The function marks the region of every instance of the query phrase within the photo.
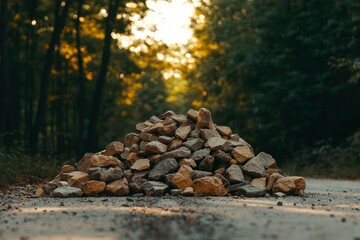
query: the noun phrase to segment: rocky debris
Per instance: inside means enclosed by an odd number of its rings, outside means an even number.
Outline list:
[[[202,107],[199,111],[191,109],[184,115],[169,111],[159,116],[153,116],[149,119],[136,125],[135,132],[125,135],[124,141],[114,141],[108,144],[103,151],[96,153],[86,153],[75,166],[65,165],[60,169],[59,174],[53,180],[38,188],[35,196],[72,197],[106,195],[121,196],[136,195],[161,196],[168,194],[175,196],[223,196],[229,194],[250,197],[260,197],[270,194],[278,195],[280,194],[304,196],[306,184],[302,177],[284,177],[278,168],[275,159],[269,154],[262,152],[255,156],[251,145],[241,138],[227,126],[219,126],[214,123],[209,110]]]

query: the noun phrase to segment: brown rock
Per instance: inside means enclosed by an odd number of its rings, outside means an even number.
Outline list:
[[[138,144],[134,144],[129,148],[129,152],[138,153],[140,149],[139,145]]]
[[[149,122],[150,122],[154,124],[158,122],[162,122],[162,120],[156,116],[152,116],[151,118],[150,116]]]
[[[106,146],[105,153],[104,151],[103,155],[110,156],[117,154],[121,154],[124,150],[124,144],[120,142],[116,141],[115,141],[113,142],[112,142]]]
[[[69,186],[72,187],[76,187],[81,188],[81,184],[84,182],[91,180],[90,176],[89,175],[89,174],[83,172],[79,172],[79,173],[70,178],[69,182],[68,183]]]
[[[100,193],[104,191],[106,186],[105,182],[100,181],[90,180],[91,181],[84,182],[81,187],[82,190],[84,195],[87,196],[95,195]]]
[[[194,160],[193,159],[185,158],[183,159],[178,162],[179,164],[179,166],[189,166],[193,168],[195,168],[197,166]]]
[[[164,144],[168,144],[172,142],[173,140],[173,138],[168,136],[159,136],[158,139],[158,141],[164,143]]]
[[[72,172],[76,170],[74,166],[68,165],[64,165],[61,167],[60,174],[64,173],[68,173]]]
[[[169,117],[171,118],[178,123],[181,124],[185,123],[187,121],[187,117],[184,115],[173,115]]]
[[[140,139],[138,134],[134,133],[130,133],[126,135],[124,141],[124,145],[127,147],[129,147],[133,145],[134,144],[140,143],[139,142]]]
[[[181,147],[174,150],[167,152],[162,155],[162,159],[171,158],[189,158],[191,156],[191,152],[188,148],[184,147]]]
[[[248,160],[254,157],[254,152],[253,154],[252,149],[247,146],[238,146],[233,149],[231,153],[232,153],[232,155],[238,162],[242,164],[246,162]]]
[[[270,176],[271,174],[275,173],[279,173],[281,172],[277,169],[273,168],[268,168],[270,169],[266,169],[264,172],[265,174]]]
[[[216,172],[214,176],[220,179],[224,186],[225,187],[226,187],[231,184],[230,183],[223,175],[217,173]]]
[[[216,129],[219,133],[221,136],[230,136],[232,133],[232,131],[229,127],[225,126],[217,126]]]
[[[296,191],[296,186],[293,179],[290,177],[282,177],[284,178],[279,178],[274,184],[272,190],[273,193],[280,192],[284,193],[288,195],[290,195]]]
[[[304,197],[304,191],[306,187],[306,183],[303,177],[296,176],[292,176],[290,177],[294,182],[296,187],[295,194],[302,197],[303,195]]]
[[[266,188],[266,177],[261,177],[263,178],[256,178],[251,181],[251,183],[253,186],[257,186],[262,188]]]
[[[181,193],[181,195],[186,196],[194,196],[194,192],[193,188],[189,186],[190,187],[186,187]]]
[[[147,142],[156,141],[157,139],[158,138],[154,135],[150,133],[142,132],[139,134],[139,138],[143,141]]]
[[[140,170],[145,170],[150,168],[150,163],[149,159],[139,159],[137,160],[136,160],[134,164],[131,166],[131,170],[142,171]]]
[[[88,169],[94,167],[102,167],[119,166],[119,160],[116,158],[112,156],[107,156],[99,154],[85,154],[83,158],[76,164],[75,165],[78,171],[87,172]]]
[[[212,137],[217,137],[221,138],[221,135],[214,129],[200,129],[200,130],[199,134],[201,138],[205,141],[207,141]]]
[[[179,139],[174,139],[168,146],[168,151],[170,151],[174,150],[178,148],[182,145],[183,141]]]
[[[142,129],[141,131],[143,132],[150,133],[154,133],[158,131],[159,129],[164,127],[164,124],[160,122],[154,124],[150,123],[151,125],[147,127]]]
[[[273,187],[274,183],[279,179],[285,177],[283,176],[282,175],[277,173],[274,173],[270,175],[266,188],[270,191]]]
[[[44,190],[42,189],[44,188],[37,188],[36,192],[35,193],[35,197],[39,198],[45,196],[46,194]]]
[[[114,195],[119,196],[125,196],[129,194],[129,189],[127,180],[124,178],[120,180],[117,180],[106,185],[106,191],[107,191]]]
[[[159,134],[169,136],[173,136],[177,128],[177,126],[174,122],[174,124],[169,124],[159,128],[158,131]]]
[[[213,168],[214,164],[214,157],[210,155],[207,155],[200,163],[198,167],[199,170],[211,172]]]
[[[194,194],[196,197],[199,196],[223,196],[227,194],[227,190],[224,186],[220,179],[216,177],[205,177],[194,180],[193,185]]]
[[[193,120],[197,121],[199,114],[199,112],[193,109],[189,109],[186,115],[188,118]]]
[[[174,111],[170,110],[160,115],[159,118],[163,120],[167,118],[168,117],[172,116],[177,115]]]
[[[211,117],[211,113],[208,109],[204,108],[201,108],[199,111],[197,119],[197,123],[196,127],[198,128],[213,129],[214,129],[214,125]]]
[[[213,172],[216,174],[218,174],[223,175],[226,169],[225,167],[221,167],[217,169]]]
[[[231,150],[231,146],[230,145],[227,141],[227,140],[217,137],[211,137],[206,144],[211,150],[221,150],[226,152],[227,151]]]
[[[166,152],[167,148],[168,147],[164,144],[158,141],[152,141],[145,145],[145,151],[153,153],[162,153]]]
[[[228,163],[230,162],[232,158],[230,154],[225,152],[221,150],[217,150],[212,154],[215,159],[220,162],[224,163]]]
[[[145,129],[153,125],[151,122],[147,121],[143,122],[136,124],[136,130],[140,132],[141,132]]]
[[[190,132],[191,130],[191,126],[187,125],[188,126],[180,126],[180,127],[176,129],[175,134],[176,137],[182,140],[185,140]]]
[[[235,159],[231,159],[230,162],[231,165],[238,165],[238,163]]]
[[[202,148],[204,144],[204,141],[202,139],[198,138],[194,138],[194,139],[189,140],[183,143],[183,147],[184,146],[188,148],[193,151],[196,151]]]
[[[153,155],[149,157],[150,163],[151,161],[151,165],[156,165],[160,162],[161,158],[162,155],[160,154],[155,154],[157,155]]]
[[[180,189],[183,189],[187,187],[190,187],[192,184],[193,183],[191,178],[192,172],[193,171],[191,167],[187,166],[182,166],[175,175],[172,179],[171,182],[173,185]]]

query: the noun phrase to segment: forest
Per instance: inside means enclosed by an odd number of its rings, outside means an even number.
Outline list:
[[[50,177],[62,163],[77,161],[86,152],[96,152],[103,149],[108,143],[134,131],[135,124],[171,109],[178,113],[185,113],[189,109],[210,108],[216,123],[229,126],[254,147],[255,152],[267,151],[288,171],[309,176],[359,178],[360,167],[360,0],[187,0],[195,7],[191,22],[192,37],[185,43],[166,43],[149,34],[144,38],[135,38],[134,32],[156,31],[156,25],[146,29],[140,23],[149,14],[149,0],[109,0],[103,1],[75,0],[37,0],[19,1],[1,0],[0,17],[0,186],[6,185],[16,176]]]

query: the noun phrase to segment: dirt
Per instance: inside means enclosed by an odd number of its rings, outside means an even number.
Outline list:
[[[284,197],[280,198],[268,197],[260,198],[220,197],[193,198],[189,197],[174,197],[166,196],[161,198],[145,197],[94,197],[66,199],[42,198],[38,199],[31,197],[35,189],[31,186],[14,188],[10,193],[0,195],[0,239],[19,239],[23,240],[40,239],[106,239],[110,240],[125,239],[251,239],[341,239],[360,240],[360,181],[348,181],[307,179],[306,197]]]

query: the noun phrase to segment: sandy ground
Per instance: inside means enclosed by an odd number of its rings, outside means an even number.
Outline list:
[[[294,197],[275,198],[273,197],[249,199],[234,197],[209,197],[205,198],[175,197],[152,198],[146,197],[137,198],[115,197],[81,198],[73,199],[31,198],[27,197],[28,189],[19,187],[11,194],[0,196],[0,239],[19,239],[23,240],[42,239],[72,239],[76,240],[89,239],[106,239],[110,240],[121,239],[250,239],[339,239],[360,240],[360,181],[343,181],[306,179],[308,187],[304,198]]]

